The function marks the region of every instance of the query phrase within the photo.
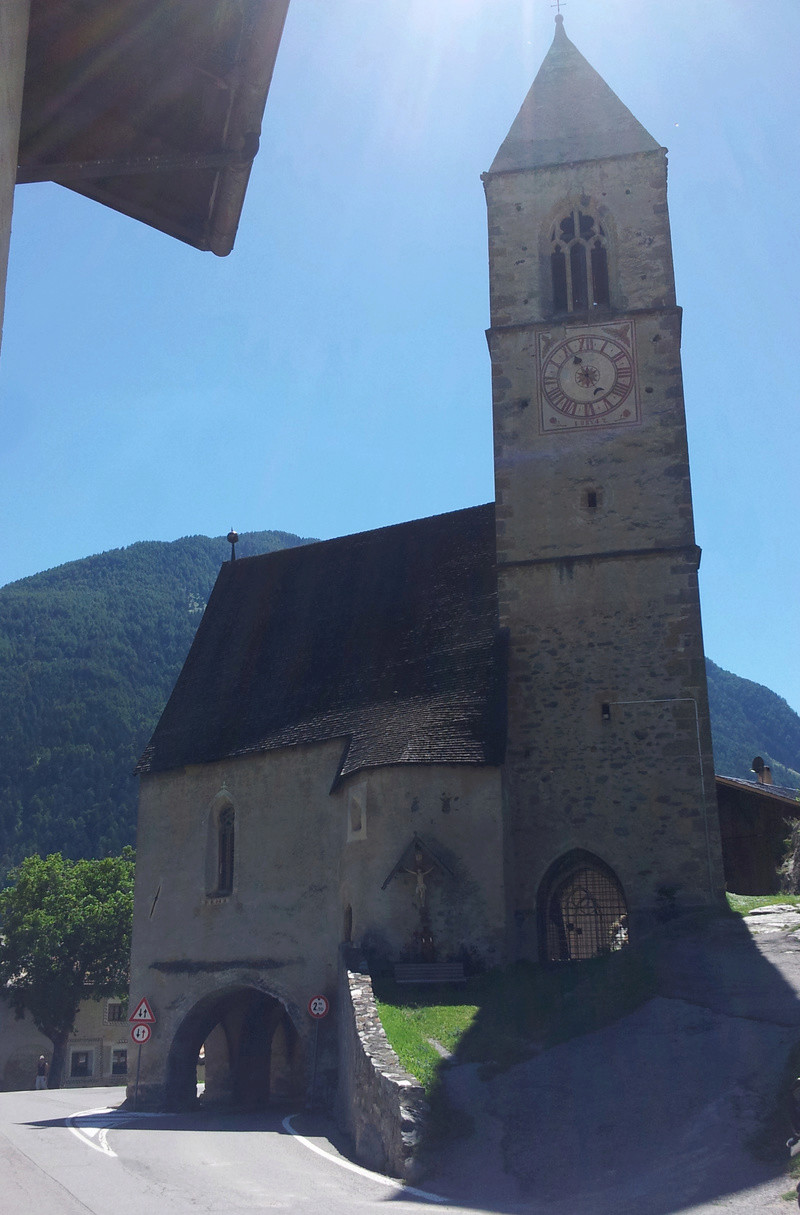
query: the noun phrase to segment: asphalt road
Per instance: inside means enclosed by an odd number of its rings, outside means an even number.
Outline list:
[[[303,1215],[340,1215],[378,1210],[388,1202],[401,1213],[429,1204],[429,1199],[350,1164],[334,1147],[335,1129],[320,1120],[314,1126],[302,1114],[289,1122],[306,1133],[293,1135],[284,1123],[288,1111],[251,1115],[136,1115],[107,1108],[121,1103],[125,1090],[105,1088],[0,1094],[0,1209],[4,1215],[30,1215],[32,1209],[45,1215],[220,1215],[251,1215],[252,1211],[287,1210]],[[435,1209],[456,1212],[465,1209],[434,1203]]]
[[[457,1215],[480,1211],[519,1215],[785,1215],[797,1209],[785,1162],[754,1159],[748,1145],[781,1086],[789,1048],[800,1040],[800,911],[788,908],[742,921],[731,916],[695,934],[680,929],[666,939],[658,965],[658,995],[628,1017],[484,1081],[471,1064],[453,1068],[449,1076],[450,1097],[475,1117],[475,1133],[438,1155],[417,1192],[351,1164],[330,1120],[275,1111],[262,1115],[137,1115],[111,1109],[123,1100],[122,1088],[0,1093],[0,1213],[14,1215],[216,1215],[285,1209],[303,1215],[357,1215],[393,1205],[399,1214],[427,1206]]]

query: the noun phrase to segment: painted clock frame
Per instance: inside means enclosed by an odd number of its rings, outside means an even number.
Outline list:
[[[630,320],[604,324],[564,326],[537,333],[537,379],[539,403],[539,427],[541,433],[639,424],[640,414],[634,323]]]

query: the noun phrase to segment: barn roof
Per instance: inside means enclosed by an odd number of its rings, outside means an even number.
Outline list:
[[[89,0],[32,0],[20,133],[18,182],[55,181],[199,248],[225,256],[233,246],[289,0]]]
[[[364,768],[401,763],[498,764],[504,748],[504,659],[497,618],[493,503],[382,529],[227,563],[221,570],[187,660],[138,770],[156,772],[299,744],[342,738],[346,744],[337,778]]]

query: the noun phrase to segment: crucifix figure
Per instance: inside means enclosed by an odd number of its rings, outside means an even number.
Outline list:
[[[423,854],[421,849],[417,847],[414,853],[414,868],[404,870],[416,878],[415,897],[422,909],[425,905],[427,888],[424,879],[433,870],[434,866],[423,871]]]

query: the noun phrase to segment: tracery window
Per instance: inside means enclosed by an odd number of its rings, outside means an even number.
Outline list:
[[[577,850],[560,859],[550,870],[543,881],[539,896],[540,936],[543,956],[546,960],[556,962],[581,960],[619,951],[629,943],[628,910],[622,886],[613,871],[599,858],[581,850]]]
[[[218,860],[217,889],[216,894],[230,894],[233,888],[234,852],[235,812],[231,804],[223,807],[219,814],[218,823]]]
[[[592,214],[573,208],[554,223],[550,234],[552,283],[554,312],[578,312],[609,304],[609,279],[606,235],[602,226]]]

